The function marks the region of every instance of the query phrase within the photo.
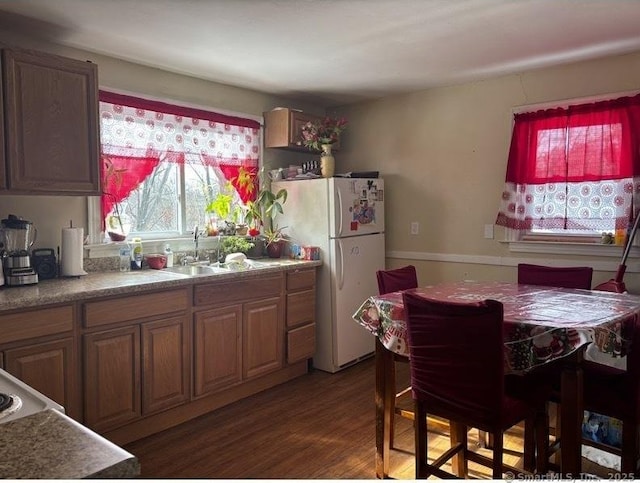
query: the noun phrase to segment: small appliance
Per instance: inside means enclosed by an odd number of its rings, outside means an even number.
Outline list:
[[[0,239],[2,243],[2,262],[4,279],[7,286],[19,286],[23,285],[34,284],[38,282],[38,275],[32,266],[29,254],[29,250],[35,241],[38,232],[32,222],[22,219],[15,215],[10,215],[1,221],[0,235]]]
[[[38,280],[52,279],[57,277],[58,272],[57,267],[57,262],[54,250],[49,248],[42,248],[32,250],[32,264],[38,276]]]

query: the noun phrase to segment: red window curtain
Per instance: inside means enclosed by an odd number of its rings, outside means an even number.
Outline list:
[[[238,185],[237,179],[241,166],[255,178],[258,170],[260,147],[260,123],[253,120],[107,92],[100,91],[102,173],[103,177],[104,194],[102,198],[102,219],[106,217],[117,203],[121,202],[151,174],[160,161],[206,165],[220,169],[224,176],[237,190],[243,202],[255,199],[255,192],[249,192]]]
[[[614,220],[616,228],[627,228],[634,209],[638,210],[638,199],[640,184],[640,95],[636,96],[516,115],[508,160],[505,188],[496,224],[518,230],[529,230],[533,228],[602,231]]]

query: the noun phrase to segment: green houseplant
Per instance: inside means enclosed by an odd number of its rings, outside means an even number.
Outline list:
[[[248,191],[252,192],[259,187],[255,200],[247,203],[244,215],[245,222],[249,225],[249,235],[255,237],[259,235],[261,227],[263,230],[263,238],[269,254],[269,245],[281,245],[285,238],[282,232],[282,228],[278,228],[275,223],[275,219],[279,214],[283,214],[284,210],[283,206],[286,202],[288,194],[287,190],[283,188],[274,193],[266,187],[265,177],[264,174],[265,170],[263,166],[256,176],[246,176],[242,168],[240,168],[239,179],[240,186],[248,187]],[[275,248],[271,248],[272,253],[274,253]],[[282,247],[279,249],[281,254]]]
[[[231,253],[238,253],[238,252],[247,254],[254,246],[255,244],[244,236],[236,235],[232,235],[223,237],[220,242],[218,256],[218,262],[224,262],[227,255]]]

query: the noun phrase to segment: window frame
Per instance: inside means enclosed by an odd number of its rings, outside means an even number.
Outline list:
[[[207,105],[191,103],[173,98],[161,98],[156,96],[109,87],[101,85],[99,89],[115,94],[136,97],[144,100],[170,104],[181,107],[212,112],[226,116],[245,118],[259,123],[260,136],[258,170],[264,165],[264,119],[262,115],[258,116],[251,114],[229,110]],[[87,237],[88,243],[87,247],[90,258],[117,255],[120,243],[110,241],[102,229],[101,196],[88,196],[87,201]],[[153,251],[159,251],[166,242],[171,242],[173,247],[190,247],[192,239],[193,231],[189,232],[189,227],[185,227],[188,232],[171,235],[167,233],[158,233],[158,236],[144,235],[143,244],[144,251],[148,253],[147,244]],[[179,189],[182,197],[185,191],[185,177],[180,175]],[[182,211],[181,216],[185,216],[186,207],[183,199],[179,204],[179,210]],[[206,236],[201,242],[206,246]],[[184,172],[184,166],[180,167]]]
[[[602,233],[589,232],[582,235],[563,233],[542,233],[531,230],[521,231],[508,228],[504,228],[504,237],[500,242],[508,245],[510,252],[527,253],[560,254],[567,255],[576,254],[576,248],[580,248],[581,254],[592,256],[617,256],[620,245],[602,244]],[[558,108],[567,108],[572,105],[612,100],[620,97],[635,96],[640,94],[640,90],[633,90],[593,96],[566,99],[558,101],[550,101],[542,103],[519,105],[511,109],[511,118],[507,139],[511,140],[516,115],[528,112]],[[640,253],[635,247],[640,247],[640,237],[636,236],[633,241],[629,257],[638,257]]]

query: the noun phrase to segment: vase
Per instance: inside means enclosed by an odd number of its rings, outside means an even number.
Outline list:
[[[321,173],[323,177],[328,178],[333,177],[335,169],[335,159],[331,152],[331,144],[322,144],[321,147],[323,152],[322,152],[320,160],[321,162]]]

